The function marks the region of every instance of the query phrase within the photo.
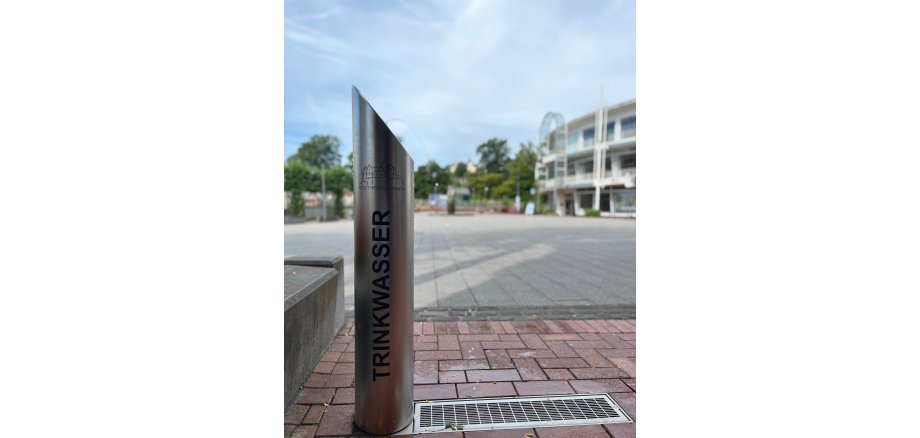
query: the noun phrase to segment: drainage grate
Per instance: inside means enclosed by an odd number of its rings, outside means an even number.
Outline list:
[[[631,422],[627,414],[606,394],[592,395],[524,397],[454,400],[415,403],[415,432],[434,432],[459,429],[461,425],[463,430],[479,430],[502,429]]]

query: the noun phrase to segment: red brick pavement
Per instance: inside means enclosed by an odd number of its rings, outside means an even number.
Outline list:
[[[574,320],[570,321],[501,321],[415,322],[415,400],[425,400],[502,396],[589,393],[608,393],[636,421],[635,320]],[[352,324],[346,324],[314,370],[295,400],[285,411],[285,438],[307,438],[326,436],[367,436],[353,427],[354,403],[354,330]],[[490,437],[539,438],[572,436],[589,437],[636,437],[636,423],[567,427],[438,433],[432,438]]]

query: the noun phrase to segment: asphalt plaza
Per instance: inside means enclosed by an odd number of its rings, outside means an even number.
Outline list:
[[[569,307],[587,308],[635,305],[635,221],[630,219],[537,216],[490,214],[446,216],[419,212],[415,217],[415,308],[496,308],[511,311],[518,309]],[[313,222],[285,225],[285,257],[304,254],[343,255],[345,263],[345,305],[347,314],[354,308],[354,224],[350,219],[323,223]]]

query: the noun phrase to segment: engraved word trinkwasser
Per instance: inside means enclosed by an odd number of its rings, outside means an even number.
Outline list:
[[[373,382],[379,377],[386,377],[390,376],[388,359],[391,341],[387,338],[390,332],[389,312],[390,306],[390,289],[388,284],[390,267],[390,256],[391,248],[389,243],[391,239],[390,232],[390,210],[372,212],[372,228],[371,233],[373,242],[372,251],[373,258],[372,269],[377,276],[372,282],[373,302],[372,316],[373,320],[372,328],[373,338]]]

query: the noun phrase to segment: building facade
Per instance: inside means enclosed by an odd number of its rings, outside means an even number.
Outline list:
[[[477,166],[470,161],[465,162],[465,169],[467,174],[475,174],[477,170]],[[455,174],[459,163],[454,163],[449,165],[449,170],[451,174]]]
[[[538,140],[544,145],[547,152],[535,165],[535,176],[538,182],[540,192],[548,197],[550,204],[549,208],[559,215],[585,215],[588,209],[598,210],[601,216],[622,217],[635,217],[636,211],[636,101],[632,100],[615,105],[607,106],[565,123],[559,114],[549,113],[544,120],[544,127],[549,126],[553,129],[543,129]]]

